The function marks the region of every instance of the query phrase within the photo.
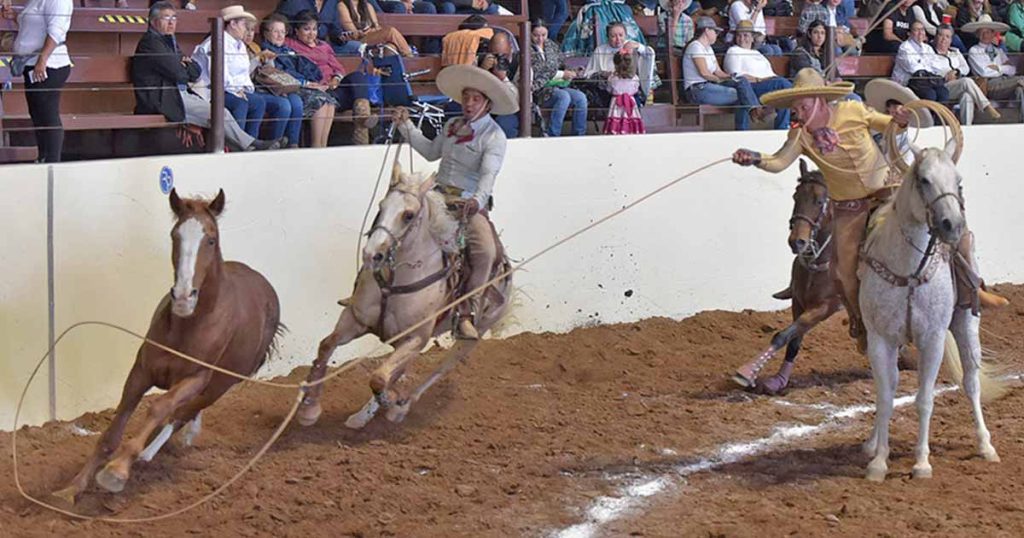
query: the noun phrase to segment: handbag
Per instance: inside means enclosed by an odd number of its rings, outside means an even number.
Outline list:
[[[263,65],[256,69],[254,75],[254,82],[275,96],[283,96],[298,91],[302,84],[294,77],[288,73],[275,67],[268,65]]]

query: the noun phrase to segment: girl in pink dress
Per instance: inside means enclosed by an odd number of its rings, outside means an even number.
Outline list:
[[[645,127],[634,95],[639,91],[639,79],[637,75],[633,55],[628,52],[619,52],[614,57],[615,73],[608,78],[607,85],[612,97],[608,114],[603,130],[604,134],[636,134],[645,133]]]

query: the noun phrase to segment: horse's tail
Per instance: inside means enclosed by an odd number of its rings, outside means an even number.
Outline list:
[[[1006,382],[999,377],[997,369],[990,362],[979,359],[978,373],[979,377],[979,385],[982,401],[989,402],[996,400],[1004,396],[1008,390]],[[943,362],[948,374],[952,376],[956,384],[963,386],[964,371],[963,360],[972,360],[969,356],[965,359],[961,357],[957,343],[952,333],[947,330],[944,345]]]

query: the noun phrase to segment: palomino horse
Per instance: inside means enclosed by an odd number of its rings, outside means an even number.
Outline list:
[[[149,339],[188,355],[242,375],[250,376],[259,369],[273,348],[274,339],[280,329],[278,297],[269,282],[260,274],[242,263],[223,261],[216,219],[226,204],[223,190],[210,202],[198,199],[181,199],[173,189],[170,194],[170,206],[177,219],[171,231],[174,286],[158,305],[147,333]],[[138,459],[149,461],[177,429],[188,422],[185,443],[190,445],[201,426],[201,411],[212,404],[240,380],[201,366],[144,343],[139,349],[111,424],[101,436],[91,457],[69,486],[54,494],[72,503],[87,487],[95,472],[96,483],[110,492],[120,492],[126,484],[132,464]],[[129,418],[146,392],[154,386],[168,391],[153,400],[143,425],[134,437],[122,444],[122,437]]]
[[[889,451],[889,427],[898,380],[897,353],[899,346],[913,342],[919,350],[917,407],[919,415],[919,433],[913,477],[924,478],[932,476],[928,440],[935,384],[940,364],[943,360],[955,371],[958,362],[962,369],[962,385],[972,407],[979,453],[986,461],[1000,461],[983,418],[981,403],[982,390],[989,397],[1002,388],[999,381],[989,377],[982,367],[979,334],[980,317],[969,308],[958,307],[950,262],[966,226],[960,187],[961,178],[952,159],[957,141],[954,136],[943,150],[931,148],[922,151],[914,149],[915,163],[908,171],[893,200],[878,211],[884,219],[868,237],[862,255],[860,297],[876,391],[876,413],[873,433],[864,446],[865,453],[872,457],[865,476],[870,480],[881,481],[886,477]],[[971,251],[969,263],[972,268],[978,267]]]
[[[343,310],[332,333],[321,341],[307,381],[314,382],[324,377],[329,359],[337,347],[370,332],[383,340],[390,339],[440,310],[461,292],[460,224],[449,212],[443,195],[434,189],[434,175],[405,174],[396,162],[388,192],[384,197],[363,251],[363,261],[350,302]],[[421,385],[406,395],[401,395],[395,386],[432,336],[447,333],[458,313],[449,312],[425,324],[395,342],[395,350],[371,376],[370,384],[373,394],[363,408],[349,417],[345,425],[355,429],[364,427],[383,406],[390,421],[400,422],[423,392],[454,366],[456,361],[450,359]],[[512,276],[508,276],[484,291],[475,324],[481,335],[500,319],[507,308]],[[315,423],[322,411],[319,401],[322,383],[308,389],[298,414],[299,423],[309,426]],[[459,340],[452,356],[463,360],[473,348],[473,342]],[[504,255],[499,255],[492,276],[510,267]]]
[[[804,334],[839,310],[841,306],[837,288],[829,270],[832,256],[832,217],[828,192],[821,171],[808,171],[805,160],[801,159],[799,183],[794,194],[794,206],[790,224],[789,245],[796,256],[792,264],[791,277],[792,301],[791,311],[794,322],[774,335],[768,348],[751,362],[738,369],[732,379],[739,384],[767,394],[777,394],[787,386]],[[785,360],[778,373],[759,380],[757,375],[767,362],[783,347],[786,347]]]

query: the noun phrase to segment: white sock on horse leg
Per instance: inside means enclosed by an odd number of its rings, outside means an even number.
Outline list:
[[[147,462],[151,461],[170,437],[173,432],[173,424],[167,424],[153,441],[140,453],[139,458],[140,459]]]
[[[186,446],[192,446],[195,439],[200,433],[202,428],[202,416],[200,411],[193,420],[188,423],[185,434],[184,441]]]

